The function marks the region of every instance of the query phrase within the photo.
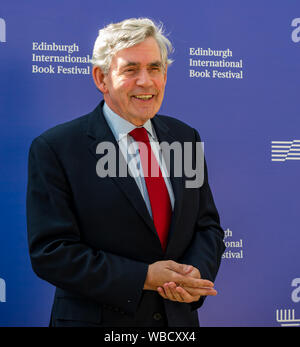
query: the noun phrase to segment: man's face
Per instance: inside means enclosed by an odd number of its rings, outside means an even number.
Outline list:
[[[138,126],[142,125],[157,113],[161,105],[163,99],[166,82],[166,71],[167,67],[163,68],[160,51],[157,43],[154,38],[150,37],[141,43],[129,48],[124,49],[116,53],[112,60],[109,72],[103,78],[103,85],[101,90],[104,96],[104,100],[111,109],[120,116],[132,123]]]

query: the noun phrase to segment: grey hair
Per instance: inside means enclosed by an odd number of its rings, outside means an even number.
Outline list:
[[[131,47],[140,43],[149,37],[153,37],[157,41],[161,54],[164,69],[167,63],[169,66],[172,62],[172,60],[168,58],[168,54],[172,52],[173,48],[171,43],[163,33],[163,24],[157,25],[151,20],[147,18],[131,18],[118,23],[112,23],[101,29],[95,42],[91,62],[95,66],[100,67],[104,74],[108,73],[111,63],[112,57],[120,50]]]

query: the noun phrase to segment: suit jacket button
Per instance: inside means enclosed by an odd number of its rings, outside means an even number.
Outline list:
[[[153,315],[153,319],[157,321],[161,320],[162,319],[162,315],[161,314],[157,312],[158,313],[154,313]]]

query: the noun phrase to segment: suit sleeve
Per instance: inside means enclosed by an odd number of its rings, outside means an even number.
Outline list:
[[[111,304],[129,313],[134,313],[137,309],[149,265],[113,254],[92,248],[82,242],[80,228],[77,221],[72,199],[72,192],[65,174],[56,154],[41,135],[33,141],[29,152],[27,198],[27,223],[29,250],[33,269],[39,277],[58,287],[86,297],[101,303]]]
[[[204,160],[204,180],[202,185],[199,189],[199,206],[198,215],[195,226],[194,235],[189,247],[181,260],[182,263],[190,264],[199,269],[202,278],[214,282],[217,274],[225,247],[223,240],[224,236],[224,232],[220,225],[220,220],[218,212],[215,205],[211,190],[209,186],[208,179],[206,162]],[[199,301],[191,304],[193,309],[198,309],[203,303],[206,297],[201,297]],[[201,141],[198,133],[195,129],[195,137],[197,142]]]

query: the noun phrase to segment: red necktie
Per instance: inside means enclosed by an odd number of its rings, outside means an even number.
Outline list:
[[[137,142],[143,143],[147,146],[139,146],[140,157],[144,173],[144,177],[150,202],[154,224],[164,251],[166,249],[167,239],[170,223],[172,210],[168,191],[157,160],[151,148],[146,128],[142,127],[140,128],[136,128],[129,133]]]

